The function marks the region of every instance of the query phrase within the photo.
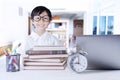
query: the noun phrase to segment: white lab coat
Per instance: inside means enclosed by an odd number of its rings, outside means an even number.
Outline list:
[[[63,46],[65,45],[54,36],[51,34],[47,32],[46,32],[41,36],[40,36],[33,31],[32,33],[31,31],[31,35],[27,36],[25,40],[21,41],[18,42],[21,43],[21,46],[17,49],[17,53],[24,54],[25,54],[26,50],[28,50],[32,48],[32,47],[36,45],[43,46]]]
[[[63,44],[56,38],[56,37],[51,34],[47,32],[46,32],[42,35],[40,36],[33,31],[31,34],[31,35],[28,36],[26,40],[26,48],[25,46],[26,50],[30,49],[34,46],[36,45],[43,46],[58,46]]]

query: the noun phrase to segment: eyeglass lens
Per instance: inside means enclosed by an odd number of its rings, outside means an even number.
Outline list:
[[[36,16],[34,17],[34,21],[38,22],[39,21],[42,19],[43,21],[48,22],[49,21],[49,17],[47,15],[45,16],[40,17],[42,16]]]

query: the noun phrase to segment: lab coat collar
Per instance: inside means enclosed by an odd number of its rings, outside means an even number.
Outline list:
[[[37,41],[38,39],[44,37],[42,36],[46,36],[48,32],[46,32],[42,35],[40,36],[36,33],[33,31],[31,34],[31,36],[33,40],[33,41]]]

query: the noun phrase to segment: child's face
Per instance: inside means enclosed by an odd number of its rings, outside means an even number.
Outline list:
[[[33,26],[34,24],[35,29],[39,30],[42,31],[40,30],[45,30],[48,26],[50,22],[49,16],[48,15],[46,11],[42,12],[40,15],[34,16],[34,17],[32,21]]]

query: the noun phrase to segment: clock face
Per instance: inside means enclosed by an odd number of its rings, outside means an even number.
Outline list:
[[[87,68],[87,58],[84,56],[80,54],[76,54],[72,55],[69,57],[68,64],[71,69],[76,72],[79,73],[83,71]]]

